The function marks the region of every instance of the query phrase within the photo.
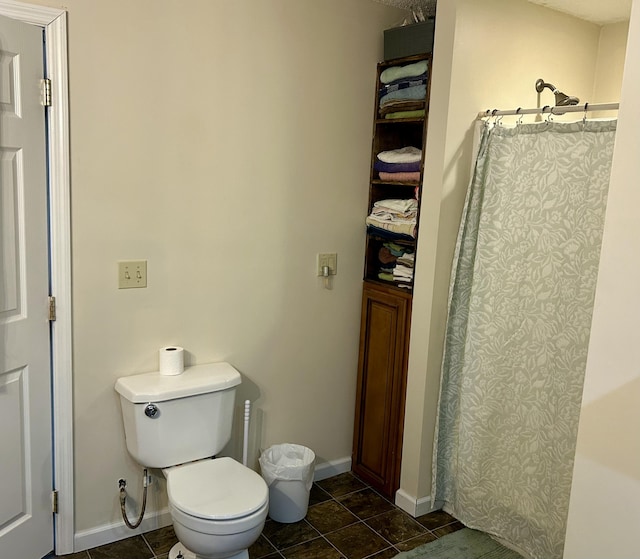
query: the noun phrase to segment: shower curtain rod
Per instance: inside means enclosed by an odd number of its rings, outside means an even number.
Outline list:
[[[619,109],[619,103],[608,103],[592,104],[586,103],[582,105],[558,106],[546,106],[538,108],[523,109],[521,108],[509,110],[487,109],[486,111],[478,113],[478,118],[497,116],[507,116],[511,115],[516,116],[528,114],[543,114],[558,115],[570,112],[579,112],[617,110]]]

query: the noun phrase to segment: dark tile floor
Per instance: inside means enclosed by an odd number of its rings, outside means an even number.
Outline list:
[[[304,520],[291,524],[283,524],[267,519],[263,532],[259,539],[249,550],[251,559],[387,559],[462,528],[462,524],[446,513],[440,511],[428,514],[415,519],[397,507],[350,473],[346,473],[314,483],[310,495],[308,514]],[[176,540],[172,527],[168,527],[64,557],[68,559],[166,559],[170,549]]]

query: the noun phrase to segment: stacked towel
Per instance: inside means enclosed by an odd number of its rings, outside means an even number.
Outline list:
[[[413,279],[413,274],[415,254],[413,248],[404,246],[391,242],[385,242],[379,251],[378,258],[380,265],[378,273],[378,278],[385,281],[393,282],[399,287],[410,289]]]
[[[420,149],[410,146],[397,149],[380,152],[376,157],[374,164],[374,170],[377,171],[380,179],[385,181],[394,182],[419,182],[422,153]]]
[[[403,100],[388,100],[386,104],[379,108],[380,116],[386,118],[384,119],[392,118],[400,113],[407,111],[421,111],[424,115],[424,100],[417,101]]]
[[[398,258],[395,268],[393,269],[394,281],[401,282],[412,282],[414,273],[415,254],[411,253],[405,252],[402,256]]]
[[[412,78],[425,74],[428,70],[428,64],[426,60],[402,66],[395,66],[385,69],[380,75],[380,81],[384,84],[389,84],[403,79]]]
[[[420,170],[420,161],[411,162],[405,163],[391,163],[383,161],[382,162],[377,156],[374,162],[374,167],[376,171],[389,173],[398,172],[412,172]]]
[[[426,97],[426,84],[421,84],[423,85],[410,86],[406,88],[390,92],[386,94],[379,99],[379,106],[382,107],[391,101],[410,100],[414,101],[419,100],[424,100]]]
[[[425,109],[419,109],[417,110],[406,110],[391,112],[383,113],[384,118],[389,120],[392,119],[415,118],[424,118],[426,114]]]
[[[379,92],[379,105],[380,115],[385,118],[415,118],[424,116],[424,103],[426,99],[428,74],[428,61],[421,61],[403,66],[396,66],[385,69],[380,75],[381,86]]]
[[[417,200],[412,198],[410,199],[385,199],[374,203],[372,214],[388,217],[389,220],[400,219],[407,219],[416,217],[418,207]]]
[[[416,172],[380,172],[379,175],[380,179],[385,181],[418,182],[420,178],[420,172],[418,171]]]
[[[426,72],[419,77],[402,79],[391,83],[382,85],[379,90],[379,98],[382,98],[390,93],[413,87],[426,86],[427,80]]]
[[[394,239],[415,239],[417,219],[417,215],[418,203],[416,199],[389,199],[376,202],[370,214],[366,219],[366,222],[369,232],[385,238]]]
[[[411,163],[420,162],[422,153],[420,148],[410,146],[381,152],[376,157],[381,161],[387,163]]]

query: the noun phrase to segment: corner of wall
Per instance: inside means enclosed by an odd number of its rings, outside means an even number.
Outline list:
[[[395,504],[400,508],[415,518],[431,512],[435,510],[432,504],[431,496],[418,498],[401,489],[396,492],[395,499]]]
[[[432,329],[438,236],[445,170],[445,152],[451,85],[451,73],[456,25],[457,1],[438,3],[435,32],[429,119],[426,146],[423,196],[421,202],[421,228],[419,233],[409,355],[401,477],[399,495],[400,502],[413,509],[414,505],[405,503],[418,502],[428,498],[431,482],[431,443],[435,422],[435,411],[428,395],[438,390],[439,371],[429,370],[429,341],[432,336]],[[417,496],[404,499],[405,494]]]

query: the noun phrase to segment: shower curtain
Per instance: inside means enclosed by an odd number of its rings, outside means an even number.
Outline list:
[[[579,414],[615,131],[617,121],[588,121],[566,123],[546,122],[507,127],[484,124],[473,176],[467,195],[453,264],[434,457],[433,492],[436,501],[467,526],[490,533],[528,558],[545,559],[562,558]]]

